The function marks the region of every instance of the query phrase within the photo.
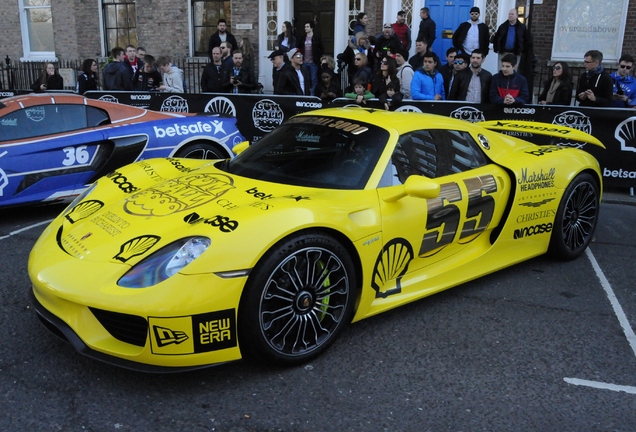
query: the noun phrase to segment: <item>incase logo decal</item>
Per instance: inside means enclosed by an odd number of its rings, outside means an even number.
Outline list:
[[[548,223],[546,224],[541,224],[533,226],[521,228],[514,231],[514,239],[518,239],[535,235],[539,234],[548,233],[552,231],[553,227],[553,223]]]

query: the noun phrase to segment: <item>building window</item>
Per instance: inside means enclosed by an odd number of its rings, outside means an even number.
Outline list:
[[[19,0],[19,4],[21,28],[23,43],[24,57],[28,59],[46,60],[54,60],[55,56],[53,27],[50,0]]]
[[[105,45],[106,53],[109,54],[112,49],[116,47],[120,47],[124,48],[129,45],[137,46],[136,11],[135,0],[102,0],[103,16],[104,21]]]
[[[192,15],[194,43],[194,55],[207,57],[208,43],[209,38],[217,29],[217,23],[219,19],[225,19],[228,27],[227,31],[231,33],[231,15],[230,0],[192,0]]]

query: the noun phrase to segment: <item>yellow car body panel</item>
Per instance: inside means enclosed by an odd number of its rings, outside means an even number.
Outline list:
[[[356,109],[328,109],[298,115],[289,123],[346,130],[359,139],[374,125],[386,132],[374,165],[358,188],[325,188],[266,181],[226,172],[222,162],[175,159],[147,160],[126,166],[100,179],[88,195],[75,202],[49,225],[35,245],[28,261],[38,312],[85,354],[126,367],[149,370],[194,368],[241,359],[241,335],[236,333],[244,289],[252,272],[279,243],[301,231],[323,232],[345,246],[358,274],[353,322],[421,298],[546,252],[561,200],[570,182],[582,172],[591,172],[600,185],[601,176],[596,160],[584,151],[554,146],[540,147],[475,125],[437,116]],[[399,138],[419,129],[460,130],[480,144],[486,161],[475,168],[438,177],[387,184],[394,158]],[[171,244],[185,238],[205,238],[211,241],[204,253],[174,275],[151,286],[129,289],[117,281]],[[119,318],[148,326],[138,340],[127,341]]]

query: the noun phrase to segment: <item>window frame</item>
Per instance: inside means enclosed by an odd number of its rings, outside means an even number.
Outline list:
[[[109,39],[108,30],[126,29],[128,34],[128,42],[121,44],[121,47],[125,49],[126,45],[132,44],[136,47],[138,45],[137,22],[136,0],[99,0],[99,9],[100,31],[102,39],[102,56],[109,56],[112,49],[118,45],[109,46]],[[134,26],[131,27],[127,26],[126,27],[114,26],[108,27],[108,16],[107,9],[110,7],[116,7],[119,5],[132,5],[134,8]],[[134,41],[130,41],[131,30],[134,30]],[[129,14],[131,8],[127,7],[127,13]]]
[[[190,11],[189,16],[190,40],[190,56],[197,57],[208,57],[207,51],[208,47],[207,44],[209,37],[217,31],[217,25],[218,19],[222,18],[227,21],[228,32],[231,32],[232,17],[231,8],[231,0],[191,0],[188,2]],[[197,8],[194,5],[198,3],[215,3],[219,4],[219,8],[216,11],[218,16],[216,21],[205,26],[201,25],[196,25],[195,13]],[[201,28],[211,29],[210,31],[205,39],[205,45],[203,50],[196,51],[196,47],[197,29]]]
[[[35,9],[47,9],[51,10],[51,0],[48,5],[44,5],[30,6],[26,5],[27,0],[18,0],[20,25],[21,31],[23,50],[23,57],[20,61],[51,61],[55,62],[59,60],[55,56],[55,51],[33,51],[31,48],[31,44],[29,26],[28,11]],[[51,13],[51,28],[53,35],[53,18]]]

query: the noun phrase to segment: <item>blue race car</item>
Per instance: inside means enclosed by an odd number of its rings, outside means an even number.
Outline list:
[[[232,157],[232,147],[245,140],[236,127],[236,119],[217,115],[202,115],[155,112],[140,108],[87,98],[72,94],[32,94],[0,100],[0,206],[9,206],[70,200],[96,179],[132,162],[157,157],[186,157],[202,159],[220,159]],[[175,170],[184,169],[176,158],[173,162]],[[119,178],[122,187],[126,187],[126,178]],[[154,175],[149,169],[148,176]]]

